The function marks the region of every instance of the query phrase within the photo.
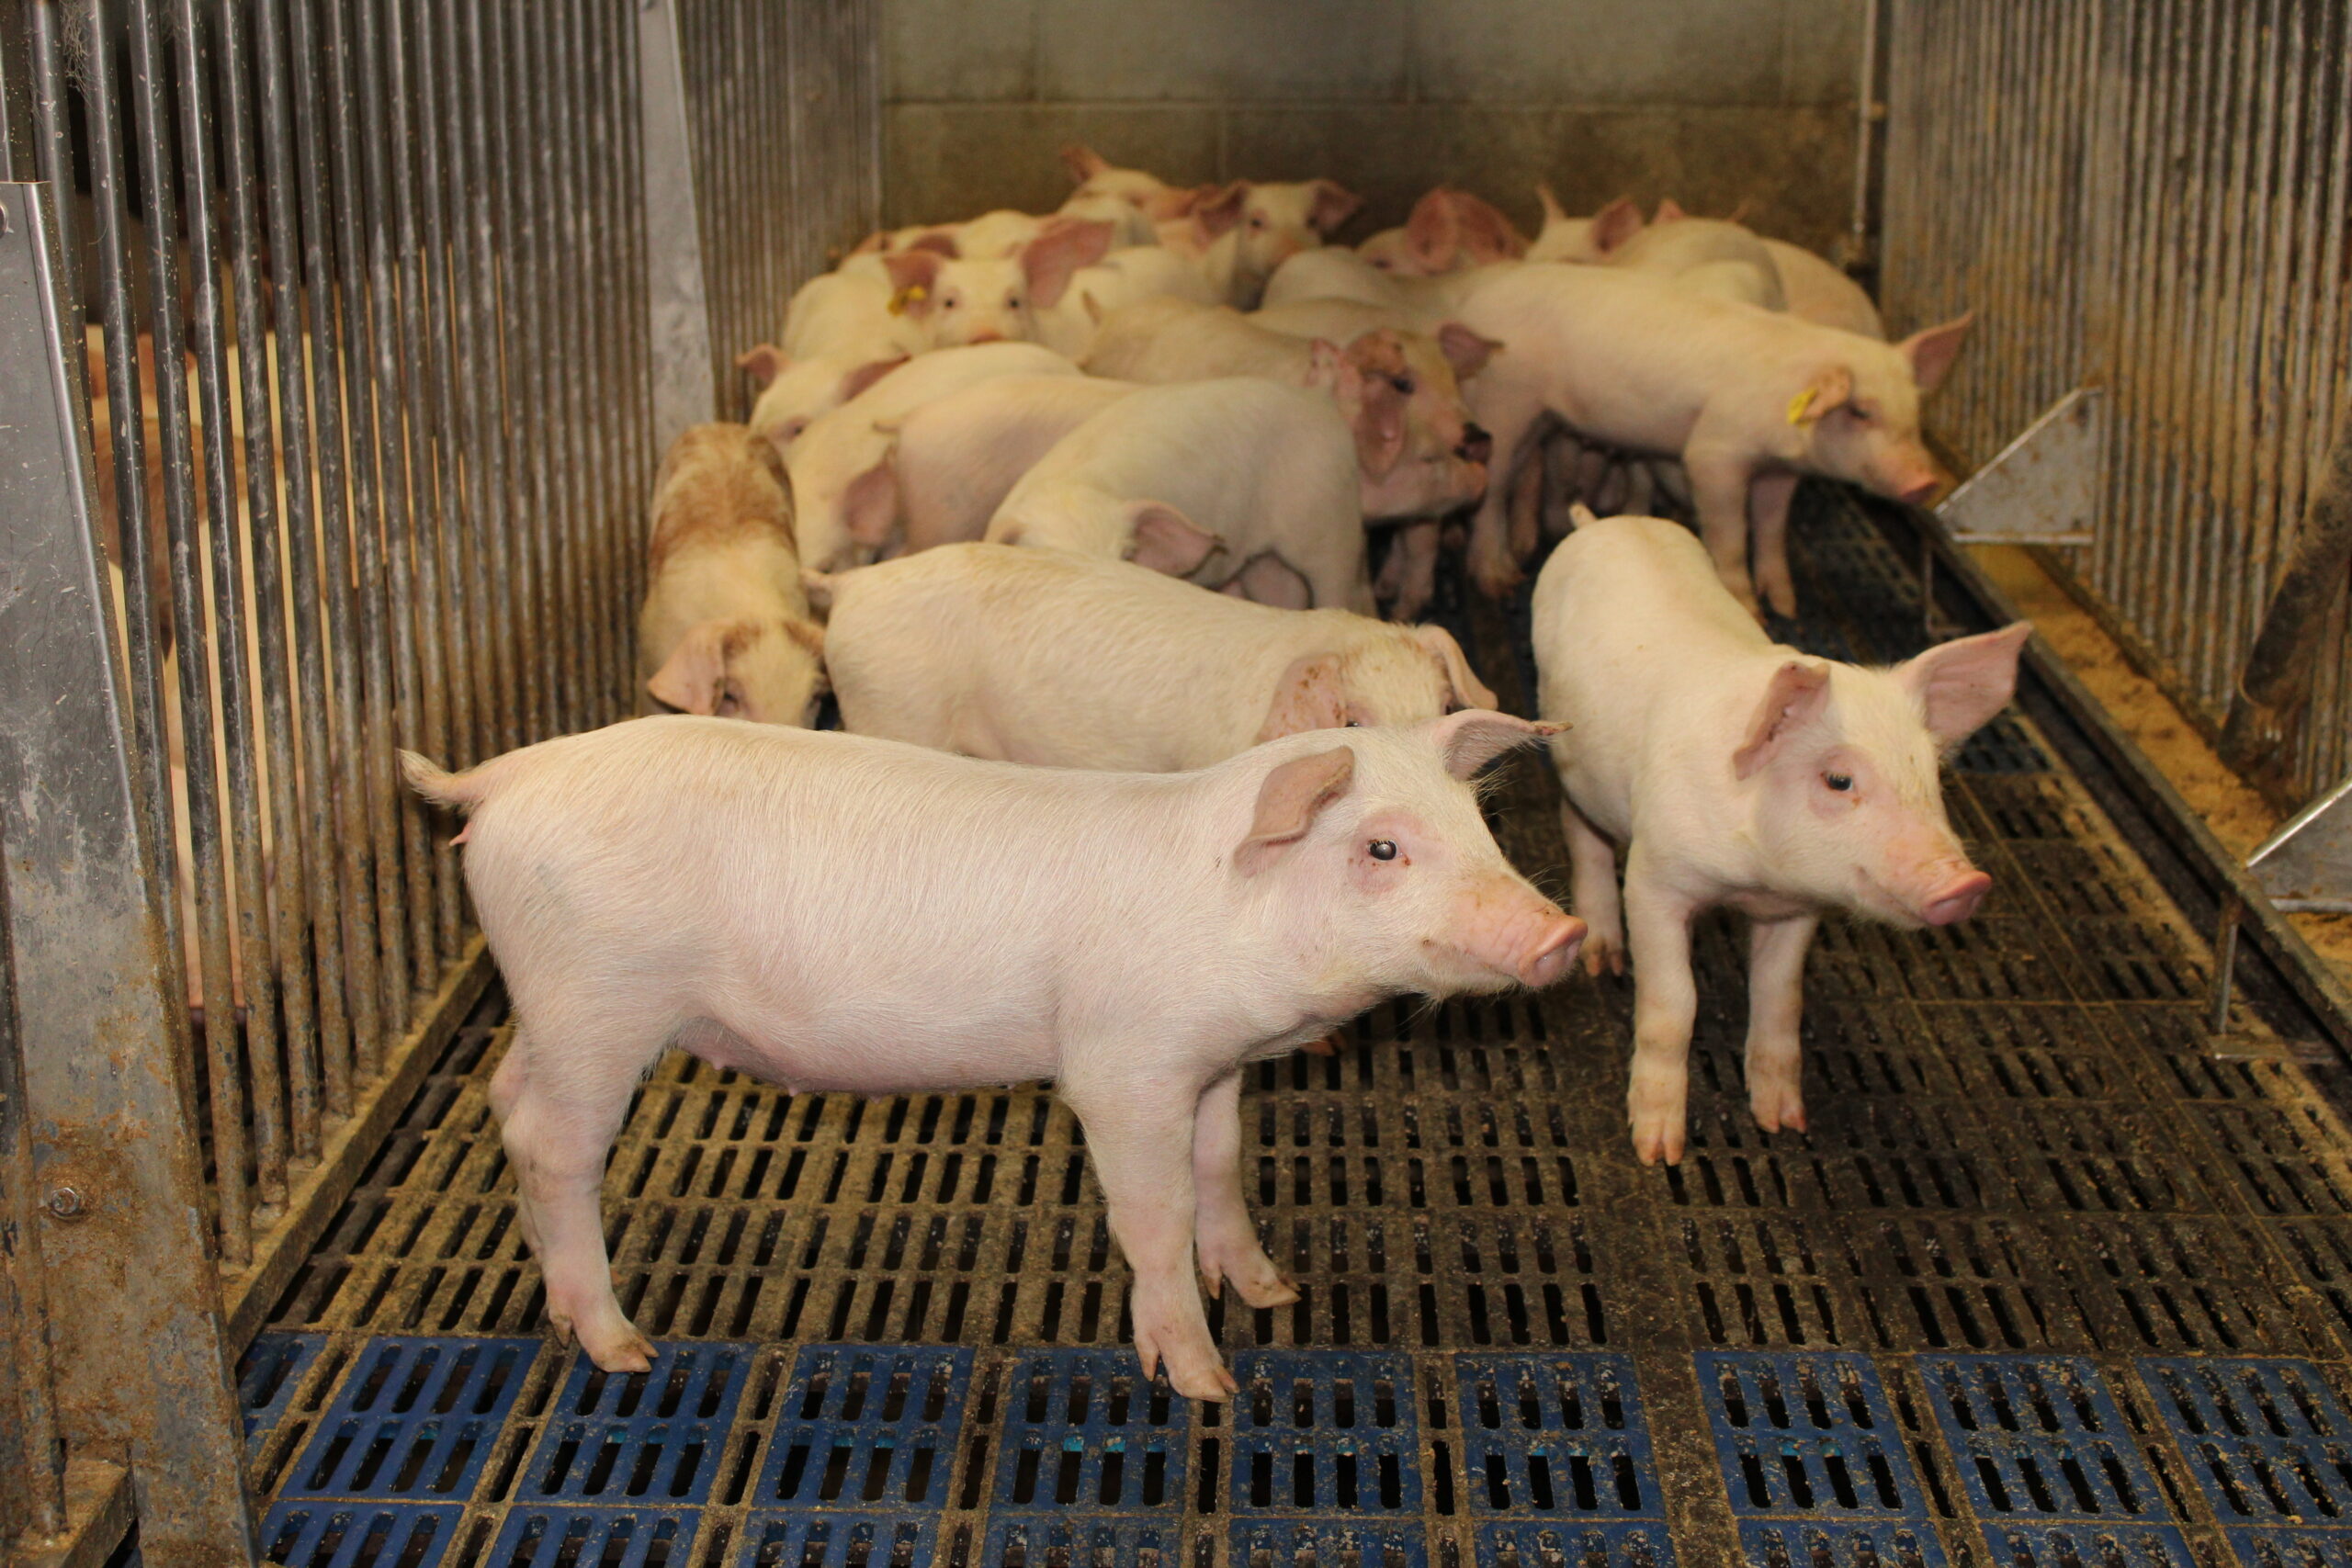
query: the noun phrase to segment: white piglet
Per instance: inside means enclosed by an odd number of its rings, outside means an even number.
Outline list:
[[[830,602],[829,658],[846,729],[979,757],[1047,766],[1166,773],[1205,766],[1261,742],[1305,729],[1421,723],[1462,708],[1496,705],[1451,635],[1437,626],[1402,627],[1337,609],[1283,610],[1206,592],[1135,565],[982,543],[954,545],[811,584],[812,598]]]
[[[911,325],[928,349],[1003,341],[1038,341],[1037,311],[1056,307],[1079,270],[1103,261],[1114,235],[1111,224],[1058,219],[1049,220],[1034,238],[1010,255],[969,258],[946,256],[933,250],[898,251],[881,258],[890,283],[889,309]]]
[[[989,525],[987,539],[1136,563],[1283,607],[1371,609],[1355,434],[1329,396],[1249,377],[1148,387],[1124,398],[1066,436],[1015,485]]]
[[[1951,830],[1939,792],[1939,763],[2009,702],[2027,624],[1938,646],[1893,669],[1864,669],[1775,646],[1720,583],[1700,544],[1677,524],[1638,516],[1596,521],[1578,508],[1579,526],[1550,557],[1535,587],[1532,612],[1541,714],[1572,728],[1553,741],[1577,909],[1591,925],[1587,967],[1634,968],[1635,1036],[1627,1108],[1634,1146],[1644,1161],[1679,1161],[1684,1149],[1688,1055],[1697,1003],[1690,942],[1691,920],[1707,908],[1732,907],[1751,917],[1746,1073],[1754,1119],[1766,1131],[1804,1128],[1799,1058],[1803,961],[1823,913],[1840,910],[1906,928],[1950,925],[1972,915],[1991,886]],[[1622,904],[1614,862],[1625,851]]]
[[[1018,481],[1067,434],[1139,388],[1136,383],[1080,375],[1035,375],[996,378],[926,403],[899,421],[886,469],[891,488],[888,506],[867,505],[852,520],[861,564],[880,555],[914,552],[983,537],[990,519]]]
[[[803,1091],[898,1094],[1049,1078],[1078,1116],[1134,1286],[1131,1322],[1146,1372],[1163,1365],[1178,1394],[1218,1401],[1236,1390],[1208,1329],[1193,1267],[1258,1307],[1294,1302],[1297,1292],[1260,1245],[1242,1194],[1239,1099],[1243,1064],[1283,1053],[1390,996],[1451,996],[1550,984],[1566,972],[1584,931],[1510,868],[1483,821],[1468,778],[1491,757],[1544,733],[1524,720],[1472,710],[1424,727],[1294,735],[1195,773],[1105,773],[981,762],[868,738],[673,716],[639,720],[513,751],[458,776],[404,752],[406,777],[427,798],[469,811],[463,870],[519,1023],[490,1090],[519,1192],[519,1226],[542,1266],[549,1316],[605,1372],[647,1371],[654,1350],[615,1297],[599,1204],[605,1160],[642,1076],[669,1047]]]

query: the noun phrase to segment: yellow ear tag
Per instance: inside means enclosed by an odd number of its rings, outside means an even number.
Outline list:
[[[1816,394],[1816,389],[1808,387],[1792,399],[1787,409],[1787,423],[1794,426],[1804,422],[1805,415]]]
[[[910,305],[921,301],[927,298],[927,290],[920,284],[908,286],[893,294],[888,304],[888,313],[894,316],[903,315]]]

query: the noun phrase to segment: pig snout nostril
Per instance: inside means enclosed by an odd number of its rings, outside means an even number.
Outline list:
[[[1565,916],[1546,927],[1518,966],[1521,982],[1532,988],[1542,988],[1558,981],[1569,971],[1587,934],[1587,924],[1578,919]]]
[[[1974,913],[1992,886],[1992,878],[1981,870],[1957,878],[1932,896],[1923,906],[1922,915],[1928,926],[1948,926],[1967,919]]]
[[[1463,439],[1455,449],[1458,456],[1470,462],[1484,464],[1489,460],[1492,449],[1492,438],[1489,433],[1475,423],[1465,425]]]

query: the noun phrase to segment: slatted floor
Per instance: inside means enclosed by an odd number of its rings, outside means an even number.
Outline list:
[[[1673,1171],[1637,1167],[1620,1122],[1630,987],[1578,979],[1548,995],[1368,1014],[1335,1058],[1300,1055],[1254,1069],[1245,1106],[1247,1185],[1271,1249],[1301,1283],[1295,1307],[1210,1311],[1243,1389],[1229,1406],[1190,1405],[1136,1377],[1117,1258],[1071,1116],[1033,1088],[876,1100],[796,1097],[674,1057],[646,1085],[612,1161],[605,1206],[623,1303],[664,1352],[651,1377],[609,1379],[542,1337],[542,1304],[484,1092],[507,1036],[495,994],[460,1032],[242,1369],[271,1559],[304,1568],[1703,1568],[1738,1561],[1779,1568],[2352,1568],[2352,1141],[2303,1067],[2213,1063],[2200,1052],[2206,952],[2043,736],[2013,710],[1968,748],[1948,790],[1955,820],[1998,889],[1974,922],[1921,936],[1832,924],[1808,969],[1807,1134],[1759,1135],[1747,1119],[1737,1065],[1743,1000],[1735,928],[1705,927],[1690,1157]],[[1789,635],[1820,651],[1883,660],[1917,647],[1917,602],[1903,563],[1842,499],[1809,494],[1798,531],[1810,618]],[[1545,770],[1518,762],[1492,808],[1513,859],[1549,878],[1564,864]],[[1478,610],[1463,626],[1507,700],[1530,689],[1505,616]]]

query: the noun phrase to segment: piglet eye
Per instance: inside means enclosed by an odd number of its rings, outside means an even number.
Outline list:
[[[1374,860],[1385,862],[1394,861],[1397,853],[1397,847],[1395,841],[1386,840],[1374,840],[1368,843],[1368,852]]]
[[[1351,717],[1344,721],[1342,728],[1358,728],[1363,727],[1363,720]]]
[[[1843,792],[1849,791],[1854,784],[1851,775],[1833,772],[1823,774],[1823,782],[1831,791]]]

